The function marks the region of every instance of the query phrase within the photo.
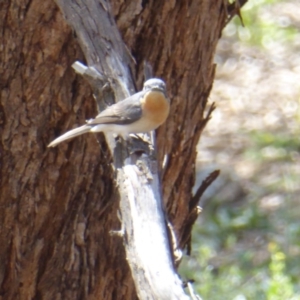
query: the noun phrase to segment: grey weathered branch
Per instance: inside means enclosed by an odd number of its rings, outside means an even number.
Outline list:
[[[130,266],[139,299],[190,299],[183,291],[182,283],[175,270],[170,251],[172,247],[169,243],[161,196],[161,189],[159,179],[157,162],[154,156],[141,152],[139,146],[135,149],[133,144],[129,150],[122,142],[115,154],[115,167],[117,171],[117,179],[120,198],[120,212],[125,250],[128,262]],[[97,103],[100,108],[104,99],[110,98],[109,103],[113,100],[120,101],[134,92],[134,81],[131,76],[130,65],[132,61],[122,40],[112,15],[109,3],[103,0],[92,0],[88,1],[80,0],[56,0],[56,1],[70,25],[76,33],[79,42],[87,60],[88,68],[79,70],[90,83],[93,89]],[[105,90],[105,86],[110,88]]]

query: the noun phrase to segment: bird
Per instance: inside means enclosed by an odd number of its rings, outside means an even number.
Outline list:
[[[165,82],[159,78],[151,78],[144,82],[142,91],[136,93],[121,101],[110,106],[100,113],[93,119],[87,120],[85,124],[77,128],[71,130],[58,137],[49,144],[48,147],[54,147],[64,141],[89,132],[101,132],[110,133],[127,136],[131,133],[145,133],[154,130],[166,121],[170,110],[170,102],[167,95]]]

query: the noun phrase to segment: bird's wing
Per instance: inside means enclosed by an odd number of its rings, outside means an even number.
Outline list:
[[[105,124],[117,124],[119,125],[130,124],[140,119],[142,115],[142,109],[140,100],[143,96],[145,92],[142,91],[131,96],[117,103],[110,106],[106,109],[96,116],[97,117],[86,122],[90,125]]]

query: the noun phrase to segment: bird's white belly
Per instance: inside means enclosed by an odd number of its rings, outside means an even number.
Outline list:
[[[122,134],[139,133],[145,133],[155,129],[160,126],[149,120],[139,120],[131,124],[120,125],[114,124],[100,124],[92,127],[90,131],[93,132],[106,132],[111,133]]]

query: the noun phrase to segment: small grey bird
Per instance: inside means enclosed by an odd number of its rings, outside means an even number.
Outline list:
[[[97,115],[95,119],[88,120],[86,124],[77,128],[71,130],[57,138],[48,145],[48,147],[54,147],[58,144],[64,141],[88,132],[108,132],[123,135],[127,135],[131,133],[143,133],[151,131],[157,128],[165,122],[169,114],[170,108],[170,103],[166,94],[166,86],[163,80],[157,78],[153,78],[146,81],[144,84],[143,90],[117,103],[110,106],[99,114]]]

